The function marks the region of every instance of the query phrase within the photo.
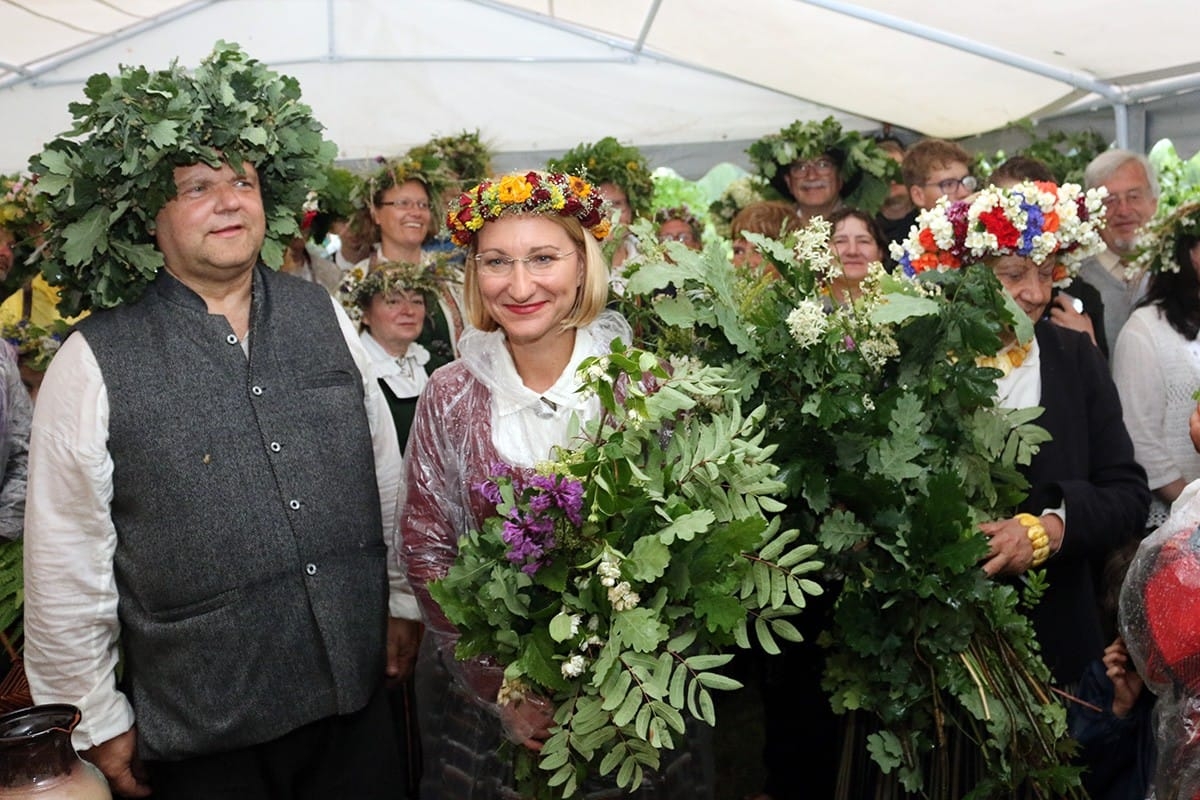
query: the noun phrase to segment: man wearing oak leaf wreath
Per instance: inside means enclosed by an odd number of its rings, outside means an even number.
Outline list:
[[[26,664],[35,701],[73,703],[83,711],[75,742],[123,797],[380,798],[397,796],[402,777],[383,686],[410,670],[418,633],[416,604],[389,550],[401,461],[393,423],[353,326],[325,288],[267,268],[260,258],[296,233],[294,209],[331,151],[294,85],[224,43],[195,72],[127,70],[111,83],[89,82],[91,135],[78,143],[51,142],[39,163],[53,163],[77,197],[86,183],[119,197],[130,182],[104,133],[116,129],[136,138],[142,113],[178,119],[174,144],[134,139],[129,148],[158,149],[151,186],[112,206],[108,251],[92,251],[94,265],[64,264],[74,288],[104,306],[103,281],[119,268],[118,255],[156,250],[163,266],[109,308],[98,307],[65,342],[46,376],[34,425],[26,536]],[[68,230],[66,215],[85,212],[52,196],[52,230]],[[288,136],[243,136],[245,131],[268,130],[267,117]],[[125,225],[117,211],[143,215],[138,225]],[[204,100],[205,113],[179,117]],[[86,270],[109,259],[109,271]],[[118,102],[127,91],[140,102]]]

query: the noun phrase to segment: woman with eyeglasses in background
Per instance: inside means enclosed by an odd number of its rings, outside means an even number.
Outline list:
[[[676,241],[693,250],[702,250],[702,244],[701,235],[702,227],[700,222],[686,205],[682,205],[659,210],[654,217],[657,227],[657,236],[660,242]]]
[[[430,248],[439,230],[439,215],[434,198],[440,197],[447,177],[436,163],[409,158],[389,160],[367,182],[367,210],[378,234],[378,241],[370,256],[354,266],[364,276],[385,263],[431,264],[440,257]],[[455,358],[457,341],[464,328],[460,297],[456,290],[459,281],[447,281],[437,294],[437,302],[427,308],[427,321],[418,343],[430,352],[431,359],[427,369],[431,371]]]

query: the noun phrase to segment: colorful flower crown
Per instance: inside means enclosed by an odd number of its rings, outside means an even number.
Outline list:
[[[932,269],[943,271],[979,262],[986,258],[1007,255],[1026,256],[1039,265],[1053,256],[1058,260],[1055,282],[1060,283],[1072,276],[1080,262],[1105,248],[1099,233],[1104,224],[1103,188],[1084,191],[1077,185],[1026,181],[1007,188],[991,186],[981,191],[974,199],[952,202],[943,197],[934,208],[922,211],[904,243],[891,243],[891,253],[908,277]]]
[[[600,242],[612,232],[609,205],[590,183],[577,176],[556,172],[530,171],[524,174],[516,173],[484,181],[450,202],[446,220],[453,243],[463,247],[468,246],[485,222],[497,219],[506,214],[550,214],[575,218]]]
[[[1132,274],[1168,272],[1178,272],[1182,266],[1176,261],[1175,254],[1177,242],[1180,236],[1200,238],[1200,199],[1191,199],[1178,206],[1165,215],[1155,218],[1143,229],[1139,245],[1128,272]]]
[[[613,137],[609,136],[591,144],[581,144],[566,153],[560,159],[549,159],[546,170],[583,176],[597,186],[604,183],[613,183],[623,190],[634,216],[643,216],[650,210],[654,189],[650,168],[646,158],[636,147],[622,145]]]
[[[357,322],[361,320],[362,311],[374,296],[381,294],[389,295],[401,291],[416,291],[435,296],[445,284],[461,282],[460,273],[445,256],[431,254],[420,264],[390,261],[381,263],[369,271],[357,266],[346,273],[339,287],[338,298],[350,317]]]

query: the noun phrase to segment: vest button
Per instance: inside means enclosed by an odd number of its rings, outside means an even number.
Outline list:
[[[299,500],[294,499],[288,502],[289,507],[293,510],[299,510],[301,505]]]
[[[235,334],[229,333],[226,338],[227,343],[231,345],[236,345],[240,342],[238,338]]]
[[[256,396],[260,396],[263,394],[263,390],[261,386],[256,385],[251,388],[251,393]]]
[[[307,575],[312,576],[317,573],[317,565],[310,563],[305,566],[305,571]]]
[[[280,443],[276,442],[271,442],[269,446],[271,451],[277,453],[281,451],[281,447]]]

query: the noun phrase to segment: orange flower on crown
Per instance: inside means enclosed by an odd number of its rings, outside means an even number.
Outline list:
[[[500,202],[507,204],[517,204],[525,202],[531,196],[533,189],[524,175],[507,175],[499,182],[497,195]]]
[[[568,183],[571,190],[581,198],[585,198],[589,196],[592,190],[592,186],[588,182],[577,176],[568,176]]]

